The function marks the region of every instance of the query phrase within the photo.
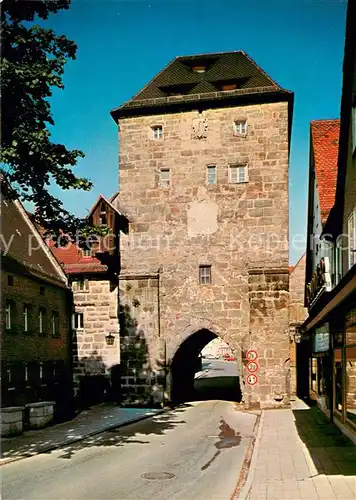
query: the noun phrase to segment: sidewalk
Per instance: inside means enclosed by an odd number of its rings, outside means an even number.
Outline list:
[[[1,452],[0,465],[13,461],[32,456],[40,453],[44,453],[59,447],[73,443],[82,439],[102,432],[106,430],[147,418],[163,411],[159,409],[127,408],[121,408],[116,405],[108,404],[104,403],[83,411],[73,420],[39,430],[33,430],[25,432],[19,436],[8,438],[1,438]]]
[[[312,500],[317,499],[332,500],[336,499],[345,500],[356,500],[356,446],[343,435],[339,429],[330,422],[323,413],[316,408],[310,408],[301,401],[297,401],[293,410],[271,410],[263,412],[259,432],[257,437],[247,481],[238,498],[248,500],[268,500],[277,499],[290,500],[294,499]]]

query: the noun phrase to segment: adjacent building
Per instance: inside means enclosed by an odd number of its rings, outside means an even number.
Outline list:
[[[88,221],[94,226],[104,226],[110,230],[106,236],[98,236],[92,234],[75,242],[55,246],[51,244],[51,250],[67,276],[73,295],[71,332],[72,336],[73,379],[74,391],[77,403],[81,407],[101,402],[107,398],[120,399],[120,351],[118,285],[118,277],[120,266],[119,240],[121,231],[125,231],[127,224],[125,217],[112,205],[111,201],[100,195],[88,215]]]
[[[2,375],[1,394],[1,406],[20,406],[41,401],[55,401],[57,418],[66,418],[72,411],[72,373],[70,323],[71,319],[71,294],[65,274],[47,247],[19,201],[10,199],[5,184],[1,183],[1,349],[1,371]]]
[[[306,284],[306,304],[310,315],[303,326],[304,350],[309,352],[310,365],[309,392],[318,402],[319,406],[352,438],[356,440],[356,264],[356,78],[356,6],[354,2],[349,2],[347,15],[340,122],[333,120],[312,123],[312,146],[310,170],[308,218],[309,222],[308,233],[316,243],[307,248]],[[316,182],[319,195],[319,205],[314,197]],[[315,162],[316,179],[312,176]],[[317,228],[316,224],[321,217],[321,225]],[[323,203],[327,210],[323,211]],[[321,174],[318,179],[318,169]]]
[[[141,398],[149,397],[152,386],[159,396],[180,402],[190,397],[197,357],[204,346],[215,337],[223,338],[241,364],[243,359],[252,371],[245,370],[244,402],[247,406],[276,407],[289,404],[289,282],[288,255],[288,170],[293,101],[293,94],[276,83],[243,51],[176,57],[134,97],[111,113],[118,126],[120,143],[119,160],[120,196],[116,203],[129,219],[129,233],[121,237],[121,263],[119,299],[130,325],[128,337],[136,338],[138,352],[131,355],[137,361],[125,381],[127,391],[134,390]],[[257,358],[257,366],[247,364]]]

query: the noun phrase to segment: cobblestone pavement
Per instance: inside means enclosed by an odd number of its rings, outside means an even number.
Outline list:
[[[251,470],[245,489],[246,494],[239,497],[248,500],[296,499],[311,500],[318,499],[331,500],[335,499],[346,500],[356,499],[356,446],[342,434],[340,430],[330,422],[324,414],[316,408],[308,408],[289,410],[272,410],[263,412],[259,435],[256,441],[255,453],[252,459]]]

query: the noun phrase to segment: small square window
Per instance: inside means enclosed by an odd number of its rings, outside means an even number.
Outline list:
[[[170,186],[170,170],[168,169],[161,169],[160,171],[159,186],[163,188],[169,188]]]
[[[84,328],[84,314],[82,313],[74,313],[73,316],[72,320],[73,324],[73,329],[78,330],[80,330]]]
[[[44,286],[40,286],[40,295],[44,296],[45,294],[45,287]]]
[[[231,165],[229,168],[229,182],[232,183],[243,183],[248,182],[248,176],[247,165]]]
[[[207,176],[208,184],[216,184],[216,166],[208,166],[207,169]]]
[[[199,266],[199,283],[202,284],[211,284],[211,266]]]
[[[8,275],[8,286],[14,286],[14,277],[12,275]]]
[[[152,127],[153,138],[156,139],[162,139],[163,135],[163,127],[161,125],[157,125]]]
[[[247,125],[246,120],[238,120],[234,122],[234,135],[239,136],[245,136],[247,133]]]

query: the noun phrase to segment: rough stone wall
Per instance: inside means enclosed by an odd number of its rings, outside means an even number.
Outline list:
[[[245,388],[245,401],[249,407],[259,403],[262,408],[276,407],[282,405],[289,404],[289,390],[290,382],[289,357],[289,269],[249,269],[250,328],[249,337],[245,344],[258,353],[257,363],[259,368],[256,374],[258,381],[258,391],[247,384]],[[245,379],[249,373],[245,367]]]
[[[158,290],[158,277],[152,276],[121,276],[119,288],[120,300],[120,332],[121,354],[121,377],[122,399],[123,404],[136,403],[134,404],[157,403],[157,393],[162,391],[163,385],[160,379],[160,373],[164,368],[164,358],[160,349],[159,334],[160,336]]]
[[[161,115],[121,119],[119,124],[120,136],[120,208],[130,219],[130,234],[121,236],[122,274],[144,274],[155,273],[161,268],[160,290],[161,306],[161,335],[167,342],[167,363],[171,361],[177,348],[193,325],[212,325],[214,332],[223,338],[239,358],[240,349],[248,350],[250,321],[248,267],[288,268],[288,114],[287,103],[268,104]],[[229,184],[228,170],[230,164],[248,163],[248,182],[240,184]],[[288,329],[277,310],[274,324],[279,342],[288,346]],[[199,284],[199,265],[211,265],[212,284],[208,285]],[[234,136],[232,122],[246,118],[248,130],[245,137]],[[167,188],[158,187],[160,168],[170,168],[171,187]],[[217,181],[213,186],[207,183],[207,165],[216,165]],[[200,120],[204,120],[205,139],[195,139],[193,127]],[[163,125],[163,138],[157,141],[152,138],[153,125]],[[275,392],[280,392],[280,381],[270,384],[270,395],[265,394],[266,400],[271,401]],[[263,347],[273,333],[261,330],[259,343]],[[255,385],[252,391],[259,395],[259,386]],[[151,356],[152,366],[156,360]]]
[[[109,376],[111,367],[120,364],[120,345],[118,315],[118,287],[112,284],[109,280],[97,279],[87,279],[87,291],[78,291],[75,280],[72,285],[74,298],[74,312],[83,313],[84,317],[84,329],[73,330],[74,386],[77,395],[80,388],[80,382],[83,377],[87,377],[99,375],[104,375]],[[114,346],[106,345],[105,336],[110,333],[115,336]]]
[[[290,274],[290,302],[289,311],[290,333],[290,359],[291,381],[291,394],[296,396],[296,383],[297,385],[296,374],[297,369],[296,362],[296,346],[294,338],[294,335],[296,331],[296,327],[304,322],[308,316],[308,310],[304,307],[305,277],[306,254],[303,254]]]

